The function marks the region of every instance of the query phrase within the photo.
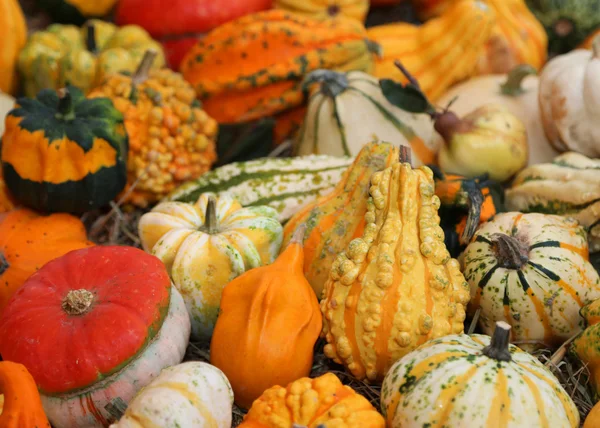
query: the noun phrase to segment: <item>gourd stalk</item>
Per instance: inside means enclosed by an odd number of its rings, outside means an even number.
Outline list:
[[[73,107],[72,98],[70,93],[67,88],[62,88],[57,91],[59,97],[58,110],[56,117],[67,121],[75,119],[75,115]]]
[[[205,214],[205,223],[202,230],[211,235],[217,233],[218,229],[216,210],[216,198],[211,195],[208,199],[207,206]]]
[[[85,314],[89,309],[93,301],[94,297],[93,293],[85,289],[79,289],[77,290],[72,290],[68,292],[61,305],[63,310],[69,315],[77,316]]]
[[[528,248],[525,244],[515,237],[509,236],[505,234],[497,233],[492,236],[492,247],[495,253],[499,265],[504,268],[518,270],[528,262]]]
[[[532,75],[537,75],[537,70],[529,64],[523,64],[516,67],[509,72],[506,82],[500,86],[500,90],[502,94],[512,96],[516,96],[521,94],[525,92],[522,86],[522,84],[525,78]]]
[[[509,350],[509,343],[511,326],[507,323],[503,321],[498,321],[494,332],[492,336],[490,344],[483,349],[483,354],[490,358],[500,361],[508,362],[512,360]]]
[[[139,84],[143,82],[148,78],[148,74],[158,53],[154,48],[146,50],[142,59],[132,78],[132,83],[135,85]]]
[[[97,47],[96,39],[95,34],[95,25],[91,24],[87,26],[86,48],[89,51],[93,54],[96,54],[98,50]]]

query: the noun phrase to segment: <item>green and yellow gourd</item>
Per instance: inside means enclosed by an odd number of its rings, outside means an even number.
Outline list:
[[[19,54],[18,69],[22,78],[25,95],[34,97],[40,90],[49,88],[58,89],[70,84],[86,92],[101,83],[108,74],[120,72],[134,73],[147,50],[152,49],[158,53],[152,65],[155,70],[165,65],[165,60],[161,45],[152,39],[146,31],[140,27],[131,25],[118,28],[113,24],[98,20],[89,20],[80,28],[70,25],[52,24],[44,31],[33,33]]]
[[[1,158],[5,183],[13,196],[24,205],[39,211],[80,213],[100,207],[110,202],[124,188],[126,181],[126,165],[128,150],[128,140],[122,115],[107,98],[87,99],[79,89],[69,86],[59,92],[49,89],[41,91],[35,99],[20,97],[15,108],[8,113],[5,123],[6,127],[2,141]]]
[[[384,95],[377,79],[363,72],[357,71],[343,73],[327,70],[317,70],[308,75],[304,82],[304,87],[312,89],[308,104],[307,114],[303,125],[295,143],[297,154],[304,155],[313,153],[340,156],[355,156],[367,141],[379,140],[392,142],[397,145],[405,145],[411,148],[416,166],[435,162],[438,144],[432,124],[426,115],[410,113],[391,104]],[[364,121],[368,117],[368,127]]]
[[[452,335],[429,341],[397,362],[390,370],[382,384],[381,407],[389,428],[460,427],[476,427],[579,428],[580,417],[576,405],[554,375],[535,357],[509,343],[510,326],[503,322],[497,322],[492,337],[478,334],[470,335]]]
[[[567,152],[555,158],[553,162],[543,164],[533,165],[520,172],[513,182],[511,188],[506,191],[506,202],[507,208],[514,211],[529,212],[536,212],[566,216],[575,218],[587,229],[590,252],[600,252],[600,159],[591,159],[581,154],[573,152]]]
[[[589,261],[588,245],[585,230],[573,219],[547,214],[510,212],[499,214],[479,228],[475,236],[463,254],[462,261],[464,275],[471,288],[470,311],[481,309],[479,324],[486,334],[492,334],[496,321],[504,321],[512,326],[512,340],[529,350],[542,346],[551,347],[558,346],[581,330],[583,324],[578,313],[583,306],[600,297],[600,277]]]

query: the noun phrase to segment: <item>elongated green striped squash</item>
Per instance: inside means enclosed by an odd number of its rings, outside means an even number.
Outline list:
[[[266,205],[275,208],[279,213],[279,221],[284,222],[305,206],[333,190],[353,161],[351,157],[337,157],[322,155],[311,155],[293,158],[266,158],[244,162],[233,163],[218,168],[205,174],[198,179],[185,184],[168,195],[165,201],[195,202],[202,193],[214,193],[218,195],[226,192],[230,194],[244,206]]]
[[[405,145],[411,148],[414,166],[435,163],[436,154],[439,144],[431,119],[427,115],[410,113],[391,104],[384,95],[377,79],[361,71],[343,73],[327,70],[318,70],[309,74],[305,82],[305,87],[311,87],[312,91],[305,120],[295,144],[296,153],[300,155],[317,154],[356,156],[365,143],[373,140],[388,141],[398,145]],[[365,118],[369,119],[366,127]]]
[[[573,152],[567,152],[555,158],[552,163],[533,165],[521,171],[516,177],[511,188],[506,191],[506,205],[509,210],[525,212],[537,212],[572,217],[579,221],[588,231],[588,239],[591,253],[600,251],[600,159],[591,159],[581,154]]]

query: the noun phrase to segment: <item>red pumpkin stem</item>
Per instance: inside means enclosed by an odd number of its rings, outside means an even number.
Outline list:
[[[518,270],[528,262],[529,250],[527,245],[515,237],[504,234],[499,233],[492,235],[492,248],[496,256],[499,265],[504,268]]]
[[[205,213],[205,222],[201,229],[203,231],[211,235],[217,233],[218,229],[216,210],[216,199],[213,195],[209,196]]]
[[[482,353],[488,357],[496,360],[508,362],[512,360],[509,350],[510,333],[511,327],[509,324],[503,321],[498,321],[489,345],[484,348]]]
[[[62,302],[62,309],[69,315],[76,316],[85,314],[89,309],[93,301],[94,297],[93,293],[85,289],[70,290]]]

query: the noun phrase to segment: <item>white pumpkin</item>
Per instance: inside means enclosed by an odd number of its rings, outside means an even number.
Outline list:
[[[544,131],[539,105],[539,79],[536,75],[537,71],[529,65],[523,65],[515,68],[508,75],[502,74],[487,75],[474,77],[453,87],[436,102],[439,106],[444,107],[454,100],[450,109],[460,117],[469,114],[474,110],[487,104],[503,105],[513,114],[522,120],[526,127],[529,151],[528,165],[532,165],[551,161],[559,153],[549,143]]]
[[[593,158],[600,157],[600,36],[594,40],[592,51],[585,49],[577,49],[571,52],[554,58],[544,67],[540,79],[540,87],[539,100],[544,128],[551,144],[561,152],[574,151]]]
[[[392,105],[385,97],[376,78],[360,71],[354,71],[345,74],[328,70],[317,70],[308,75],[305,85],[315,84],[312,90],[304,123],[295,142],[296,155],[323,154],[338,156],[356,156],[366,143],[377,140],[408,146],[412,149],[414,167],[434,163],[440,142],[431,120],[427,115],[410,113]]]
[[[207,363],[193,361],[184,363],[164,369],[157,378],[141,390],[130,403],[125,413],[118,423],[112,424],[109,428],[146,428],[167,427],[230,428],[232,420],[233,392],[230,383],[221,370]]]
[[[15,104],[15,99],[11,96],[7,94],[0,91],[0,139],[4,133],[5,125],[5,118],[9,111],[12,110]]]
[[[382,385],[381,408],[389,428],[451,427],[456,428],[579,428],[580,417],[575,404],[556,378],[538,359],[509,343],[510,326],[503,322],[498,322],[492,337],[481,335],[450,335],[427,342],[395,363],[388,372]]]

